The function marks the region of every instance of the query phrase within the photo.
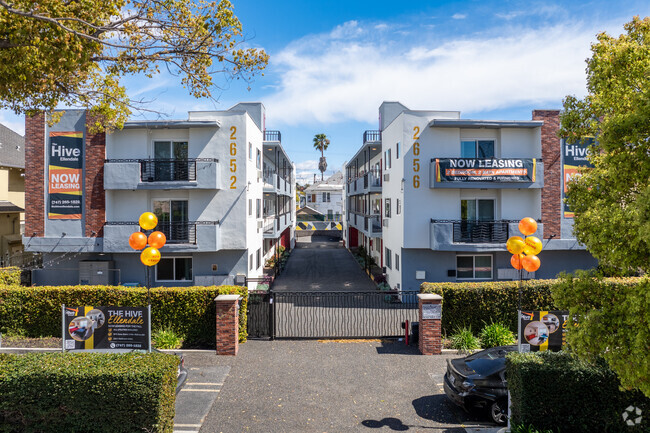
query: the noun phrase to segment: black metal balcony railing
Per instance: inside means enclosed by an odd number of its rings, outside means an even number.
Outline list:
[[[371,142],[377,142],[381,141],[381,131],[377,130],[368,130],[363,133],[363,141],[364,143]]]
[[[276,130],[265,130],[264,133],[264,141],[269,142],[281,142],[281,135],[280,131]]]
[[[432,218],[431,223],[453,223],[453,243],[505,243],[509,237],[509,224],[518,221],[510,220],[482,221],[452,220],[433,220]]]
[[[213,158],[194,158],[192,159],[107,159],[104,163],[132,163],[136,162],[140,164],[141,182],[187,181],[196,181],[196,162],[218,162],[218,160]]]
[[[198,221],[176,222],[159,222],[158,225],[153,229],[156,231],[160,231],[165,234],[166,240],[166,244],[189,244],[194,245],[197,243],[196,228],[199,225],[218,225],[220,221]],[[139,226],[138,222],[106,222],[106,225],[130,225]],[[152,231],[140,230],[147,233]]]

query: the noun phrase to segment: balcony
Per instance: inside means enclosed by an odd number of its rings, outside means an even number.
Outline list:
[[[374,142],[381,142],[381,131],[377,130],[368,130],[363,133],[363,142],[364,144]]]
[[[264,183],[264,193],[272,193],[290,196],[292,195],[292,187],[290,182],[286,180],[281,176],[279,176],[274,172],[270,171],[265,173],[263,177]]]
[[[505,244],[510,235],[519,234],[518,227],[518,220],[479,221],[454,220],[436,220],[432,219],[430,233],[431,249],[445,251],[505,251]],[[533,235],[543,238],[543,224],[538,223],[538,231]]]
[[[186,222],[160,222],[155,229],[164,233],[167,239],[166,244],[162,250],[163,253],[167,251],[173,252],[192,251],[218,251],[218,233],[219,221],[188,221]],[[137,222],[106,222],[104,229],[104,252],[133,252],[128,243],[128,239],[132,232],[141,230]]]
[[[280,131],[276,130],[265,130],[264,133],[264,142],[281,142],[281,135]]]
[[[219,189],[217,172],[218,160],[211,158],[197,158],[193,159],[106,159],[104,169],[104,189],[109,190],[163,189]]]
[[[381,177],[375,175],[374,173],[370,172],[371,173],[366,173],[351,181],[347,185],[347,191],[348,195],[355,195],[373,193],[382,193],[382,186]]]
[[[435,158],[431,160],[430,174],[430,188],[485,188],[489,189],[524,188],[541,189],[544,185],[544,166],[542,160],[531,158],[504,158],[482,159],[458,158]]]
[[[276,238],[280,236],[284,230],[292,224],[291,213],[287,212],[280,215],[270,215],[264,217],[263,227],[264,231],[263,233],[265,238]]]

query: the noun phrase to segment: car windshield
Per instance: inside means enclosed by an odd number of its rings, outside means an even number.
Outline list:
[[[517,351],[517,345],[513,345],[511,346],[503,346],[487,349],[476,353],[469,356],[464,359],[467,361],[482,359],[487,359],[491,360],[499,358],[504,358],[507,353],[510,352]]]

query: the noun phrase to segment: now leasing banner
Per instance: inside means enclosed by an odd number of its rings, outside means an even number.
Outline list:
[[[481,159],[459,158],[446,158],[442,159],[436,159],[436,182],[535,182],[536,164],[536,159]]]
[[[50,132],[49,139],[49,175],[48,182],[49,202],[48,219],[81,219],[82,215],[83,136],[83,132]]]
[[[63,318],[64,326],[63,333],[65,350],[82,349],[131,349],[148,350],[150,337],[148,307],[95,307],[91,306],[79,307],[71,307],[63,306]]]

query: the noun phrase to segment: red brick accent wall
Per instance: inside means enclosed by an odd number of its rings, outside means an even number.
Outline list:
[[[85,237],[91,237],[94,230],[97,237],[103,237],[103,228],[105,221],[105,202],[104,179],[104,163],[106,156],[106,138],[105,133],[92,134],[88,133],[88,127],[93,123],[93,119],[87,115],[86,120],[85,161]]]
[[[42,112],[31,117],[25,116],[25,232],[25,236],[29,237],[33,235],[40,237],[44,237],[45,206],[44,193],[45,177],[45,169],[44,165],[45,157],[45,116]]]
[[[238,319],[238,301],[222,301],[216,300],[216,349],[217,355],[230,355],[235,356],[238,352],[239,326]]]
[[[544,186],[542,193],[541,209],[542,213],[541,219],[544,226],[544,238],[549,238],[552,234],[558,240],[561,236],[561,229],[562,201],[561,188],[562,183],[561,150],[561,142],[557,135],[560,123],[559,116],[559,110],[533,110],[533,120],[539,120],[544,121],[541,131],[542,157],[544,165]]]
[[[441,304],[442,300],[427,300],[419,299],[419,339],[418,344],[420,352],[424,355],[434,355],[442,353],[441,323],[441,319],[423,319],[422,306],[428,304]]]

